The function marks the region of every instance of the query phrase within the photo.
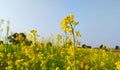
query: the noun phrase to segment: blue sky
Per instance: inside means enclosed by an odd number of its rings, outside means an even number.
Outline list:
[[[40,36],[45,36],[47,37],[52,35],[50,34],[54,34],[62,33],[62,31],[60,29],[60,23],[63,18],[71,13],[73,13],[75,16],[76,21],[79,21],[80,23],[76,30],[79,30],[81,32],[82,36],[80,39],[81,42],[96,47],[94,46],[98,46],[101,44],[107,44],[113,47],[116,45],[120,45],[120,33],[119,29],[120,23],[119,17],[120,19],[120,0],[0,0],[0,18],[2,18],[6,20],[9,19],[10,21],[10,31],[15,32],[28,32],[32,29],[37,29]],[[5,22],[2,27],[5,28],[6,24],[6,22]]]

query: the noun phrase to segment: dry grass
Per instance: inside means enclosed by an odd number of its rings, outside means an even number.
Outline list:
[[[112,51],[114,55],[120,56],[120,50],[114,50]]]

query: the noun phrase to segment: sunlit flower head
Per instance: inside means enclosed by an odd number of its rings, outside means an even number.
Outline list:
[[[81,37],[81,33],[80,35],[79,31],[76,31],[76,36]]]
[[[31,30],[30,32],[34,35],[36,35],[37,31],[35,30]]]

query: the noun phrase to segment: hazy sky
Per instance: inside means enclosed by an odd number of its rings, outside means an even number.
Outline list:
[[[75,19],[80,22],[79,26],[76,28],[81,32],[82,36],[80,39],[82,43],[85,43],[92,46],[98,46],[101,44],[107,44],[114,47],[116,45],[120,45],[120,30],[119,32],[120,26],[120,0],[0,0],[0,18],[6,19],[4,20],[10,19],[10,31],[17,32],[29,32],[29,30],[34,29],[38,30],[38,32],[40,35],[41,36],[51,36],[51,34],[55,34],[62,33],[62,32],[60,29],[60,23],[63,18],[71,13],[72,13],[75,15]],[[6,22],[4,23],[2,27],[5,28],[6,26]]]

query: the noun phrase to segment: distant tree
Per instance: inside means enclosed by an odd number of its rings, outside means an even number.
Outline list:
[[[99,48],[101,49],[104,48],[103,44],[101,45],[100,46]]]
[[[32,41],[30,41],[27,39],[25,34],[23,33],[15,33],[12,35],[8,36],[8,39],[9,43],[16,44],[14,45],[19,44],[19,46],[22,42],[23,43],[29,46],[30,45],[32,44]]]
[[[115,49],[119,49],[119,48],[118,44],[116,47],[115,45]]]
[[[84,44],[83,43],[82,48],[87,48],[87,46],[88,45]]]
[[[87,46],[87,48],[92,48],[92,46]]]
[[[3,41],[0,41],[0,45],[3,44]]]
[[[16,44],[18,44],[18,40],[16,40],[17,36],[18,33],[14,33],[13,35],[8,36],[8,39],[9,43]]]
[[[84,45],[83,43],[82,48],[92,48],[92,47],[85,44]]]

